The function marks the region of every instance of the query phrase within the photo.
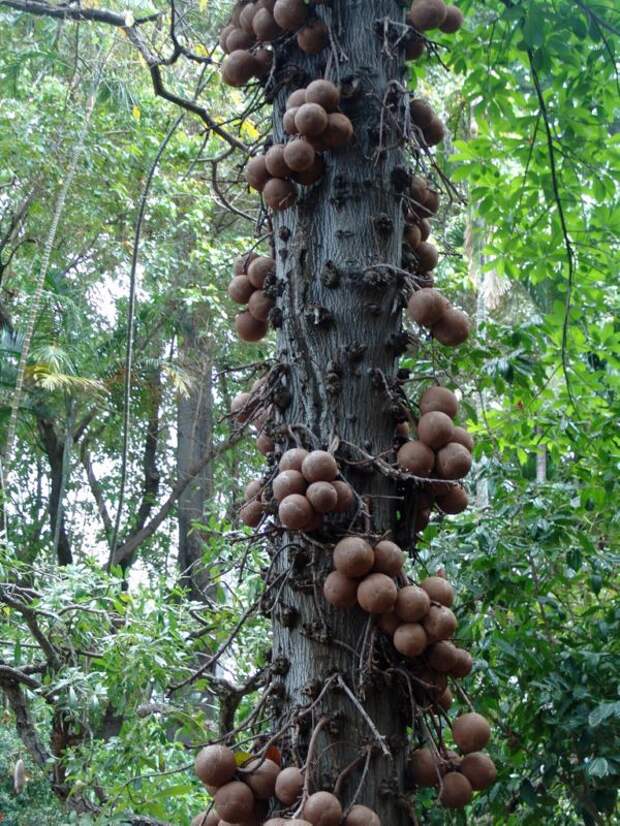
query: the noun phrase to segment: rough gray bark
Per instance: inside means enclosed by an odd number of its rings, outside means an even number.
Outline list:
[[[347,467],[345,457],[356,458],[346,442],[377,456],[392,450],[395,423],[391,389],[395,387],[402,328],[399,277],[388,270],[366,271],[373,263],[401,266],[403,222],[399,182],[405,162],[395,132],[390,128],[383,138],[388,150],[377,153],[383,102],[391,82],[403,82],[403,54],[388,55],[374,21],[403,20],[403,8],[394,0],[333,1],[331,13],[320,5],[317,12],[328,20],[348,61],[340,64],[340,78],[329,68],[325,76],[338,82],[352,93],[342,107],[354,124],[355,140],[348,148],[326,155],[327,173],[322,181],[303,195],[296,207],[274,216],[280,326],[277,337],[279,359],[288,366],[287,387],[290,400],[282,415],[305,447],[327,448],[340,439],[337,456],[344,474],[370,506],[370,525],[359,519],[354,531],[398,536],[397,491],[395,483],[373,470]],[[332,788],[339,772],[373,745],[372,760],[357,801],[371,806],[389,826],[409,823],[399,795],[403,782],[408,704],[401,705],[399,691],[388,676],[370,666],[383,644],[375,635],[368,615],[359,609],[340,611],[326,605],[320,590],[324,575],[331,567],[331,554],[296,535],[283,536],[275,572],[283,574],[292,569],[274,617],[273,662],[282,682],[281,724],[320,692],[331,675],[339,674],[356,695],[369,719],[334,681],[321,702],[292,735],[290,758],[305,754],[311,732],[324,713],[330,716],[330,724],[317,735],[317,766],[310,791]],[[313,59],[291,50],[290,60],[302,64],[302,76],[279,93],[274,108],[274,128],[278,139],[286,97],[295,88],[323,75],[328,50]],[[362,767],[351,772],[342,788],[343,803],[349,802],[360,780]],[[325,542],[332,544],[348,527],[341,519],[321,534]],[[392,757],[383,755],[369,720],[390,748]]]
[[[189,394],[179,396],[177,407],[177,467],[179,480],[184,480],[203,455],[212,448],[213,437],[212,360],[207,341],[200,334],[200,319],[193,314],[187,317],[179,345],[181,363],[187,368],[191,362],[193,378]],[[206,506],[213,496],[213,468],[209,461],[180,494],[178,505],[178,521],[179,537],[178,564],[192,599],[203,600],[209,584],[208,577],[200,563],[204,540],[202,534],[193,528],[193,522],[205,522]]]

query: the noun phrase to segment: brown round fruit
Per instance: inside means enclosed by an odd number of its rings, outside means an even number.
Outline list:
[[[246,311],[238,315],[235,319],[235,326],[240,339],[246,342],[256,342],[262,339],[266,335],[268,327],[265,322],[261,322],[254,318],[250,313]]]
[[[425,391],[420,399],[419,405],[421,414],[438,411],[444,413],[454,420],[458,412],[458,401],[454,393],[445,387],[439,386],[432,386]]]
[[[378,573],[370,573],[360,584],[357,591],[357,599],[361,607],[369,614],[383,614],[393,610],[396,602],[397,594],[397,588],[393,580],[384,574]]]
[[[319,791],[309,796],[303,808],[303,816],[314,826],[339,826],[343,814],[341,804],[336,796],[326,791]]]
[[[253,33],[253,20],[257,9],[254,3],[251,2],[243,6],[239,16],[239,26],[245,31],[251,34]]]
[[[257,191],[261,192],[269,179],[270,175],[266,168],[265,160],[265,156],[259,155],[250,159],[246,165],[245,170],[245,177],[248,184]]]
[[[287,110],[283,117],[283,127],[285,132],[289,135],[296,135],[299,131],[295,123],[295,117],[299,107],[294,107]]]
[[[417,206],[422,205],[426,199],[427,191],[427,180],[417,175],[414,175],[409,182],[409,194],[411,198]]]
[[[450,303],[442,294],[433,288],[427,287],[416,290],[412,295],[408,303],[408,313],[411,319],[422,326],[430,328],[439,323],[450,308]]]
[[[256,62],[252,54],[242,49],[236,49],[229,54],[222,63],[221,72],[223,81],[228,85],[235,87],[242,87],[251,79],[254,74],[257,67]]]
[[[234,27],[228,35],[226,39],[226,50],[228,54],[230,54],[235,51],[241,50],[245,51],[253,45],[255,41],[253,34],[249,33],[238,27]]]
[[[405,228],[404,236],[404,240],[414,251],[419,244],[420,244],[421,240],[421,232],[419,228],[416,224],[408,224]]]
[[[286,162],[284,155],[286,147],[282,144],[275,144],[270,147],[265,156],[265,165],[268,173],[275,178],[279,178],[286,179],[290,174],[291,170]]]
[[[272,178],[265,186],[263,192],[263,197],[267,205],[275,211],[281,211],[289,208],[294,205],[297,199],[297,190],[294,183],[276,178]]]
[[[402,445],[397,454],[397,461],[400,466],[404,468],[410,473],[421,477],[425,477],[430,475],[435,462],[435,455],[432,449],[423,442],[415,440],[409,441]]]
[[[308,500],[303,495],[297,494],[291,494],[281,501],[278,510],[279,519],[281,523],[285,528],[293,530],[305,530],[311,523],[315,515],[314,511]]]
[[[448,480],[456,480],[464,478],[471,468],[472,462],[472,457],[470,452],[461,444],[451,441],[438,451],[436,458],[436,473],[440,478]]]
[[[277,0],[274,6],[273,15],[276,22],[280,27],[286,31],[295,31],[305,22],[308,12],[308,7],[303,0]]]
[[[219,45],[222,50],[226,53],[229,51],[226,42],[228,37],[232,32],[235,28],[235,25],[229,24],[222,29],[220,33],[219,40]]]
[[[271,298],[269,298],[263,290],[257,290],[252,293],[248,302],[248,310],[253,317],[259,321],[266,322],[273,306],[273,302]]]
[[[446,16],[444,20],[439,27],[442,32],[452,34],[459,30],[464,22],[464,18],[462,12],[455,5],[448,5]]]
[[[263,78],[269,74],[272,68],[273,62],[273,52],[265,48],[260,48],[254,52],[254,56],[257,67],[254,76],[260,79]]]
[[[220,819],[233,823],[243,821],[249,818],[253,812],[255,798],[250,788],[245,783],[238,781],[232,781],[222,786],[215,792],[214,799],[214,805]]]
[[[427,652],[427,660],[429,665],[436,671],[442,673],[450,673],[457,660],[456,648],[453,643],[443,640],[431,645]]]
[[[267,456],[272,453],[275,448],[275,444],[272,438],[265,433],[260,433],[256,441],[256,446],[259,452],[264,455]]]
[[[358,581],[346,577],[338,571],[332,571],[327,577],[324,583],[323,591],[326,601],[337,608],[350,608],[357,604],[357,595]]]
[[[302,464],[304,460],[308,455],[308,451],[302,448],[293,448],[286,451],[281,458],[278,466],[280,471],[291,470],[296,470],[301,472]]]
[[[440,696],[436,700],[437,704],[445,711],[448,711],[451,707],[453,703],[454,699],[451,690],[447,687]]]
[[[230,298],[237,303],[245,305],[254,291],[253,286],[245,275],[234,276],[229,283],[227,290]]]
[[[445,808],[456,809],[464,808],[470,801],[472,797],[472,788],[468,780],[462,773],[452,771],[445,774],[442,780],[439,801]]]
[[[243,767],[252,773],[242,775],[245,781],[252,791],[255,797],[259,800],[267,800],[274,796],[276,780],[280,772],[280,768],[273,760],[260,758],[250,761]]]
[[[410,757],[409,766],[413,781],[417,786],[424,787],[433,787],[439,785],[439,774],[437,764],[430,749],[424,747],[415,750]]]
[[[432,605],[423,621],[424,627],[430,642],[436,642],[442,640],[447,640],[451,638],[456,630],[457,626],[457,621],[455,616],[451,610],[444,606],[438,606]]]
[[[330,482],[335,479],[338,473],[338,466],[332,454],[321,450],[312,450],[303,461],[301,471],[308,482],[312,482],[325,481]]]
[[[324,132],[328,124],[328,116],[323,107],[315,103],[304,103],[299,108],[295,116],[295,125],[300,134],[311,137],[319,135]]]
[[[426,44],[424,40],[413,31],[409,29],[409,31],[404,39],[405,53],[405,60],[416,60],[424,54],[426,50]]]
[[[296,767],[289,767],[282,770],[277,778],[275,786],[275,795],[279,801],[287,806],[292,806],[299,797],[303,789],[304,781],[304,776],[300,769]]]
[[[353,126],[350,120],[346,115],[337,112],[328,115],[328,122],[325,130],[321,137],[328,148],[335,149],[343,146],[351,141],[353,134]]]
[[[229,782],[235,774],[236,765],[234,752],[228,747],[221,745],[211,745],[203,748],[196,757],[195,764],[195,772],[198,777],[205,785],[216,786],[221,786]]]
[[[439,193],[435,190],[428,188],[426,198],[424,202],[424,207],[431,215],[435,215],[438,211],[440,203]]]
[[[449,416],[439,411],[435,411],[422,415],[418,422],[417,431],[419,439],[429,447],[437,450],[450,442],[453,430],[453,423]]]
[[[260,495],[263,487],[261,480],[256,479],[249,482],[244,491],[244,496],[246,502],[257,499]]]
[[[474,440],[471,434],[464,428],[459,426],[455,426],[453,434],[452,441],[457,442],[467,448],[470,453],[473,451],[474,445]]]
[[[242,423],[247,421],[249,417],[249,412],[246,408],[251,398],[251,394],[248,392],[240,392],[232,399],[231,406],[231,413],[234,419]]]
[[[389,540],[382,540],[374,546],[374,559],[373,572],[383,573],[391,577],[396,577],[401,573],[405,559],[405,555],[399,546],[395,543]]]
[[[362,805],[354,805],[350,810],[343,822],[343,826],[382,826],[380,818],[374,811],[367,807]]]
[[[333,558],[335,569],[350,579],[360,578],[366,575],[373,567],[375,559],[373,550],[367,542],[360,537],[345,537],[336,544],[333,554]]]
[[[280,28],[269,11],[263,8],[258,10],[255,14],[252,21],[252,29],[258,40],[262,42],[270,42],[276,39],[282,32]]]
[[[430,124],[435,114],[430,104],[424,100],[419,98],[411,101],[410,104],[410,114],[413,121],[417,126],[423,129]],[[424,203],[424,199],[418,199],[423,203]]]
[[[250,282],[256,289],[262,289],[265,281],[267,277],[275,273],[275,262],[273,258],[265,256],[258,256],[248,265],[247,275]]]
[[[302,29],[297,35],[297,43],[300,49],[308,54],[314,55],[319,53],[329,44],[329,31],[325,23],[319,19],[313,19],[309,24]]]
[[[298,471],[290,469],[280,472],[275,478],[272,484],[273,495],[277,502],[282,502],[286,497],[294,494],[305,495],[307,487],[307,483],[302,474]]]
[[[470,322],[466,314],[455,308],[449,307],[438,322],[434,324],[431,330],[433,337],[443,344],[449,346],[457,346],[466,341],[469,335],[470,327]]]
[[[460,716],[454,721],[452,729],[453,737],[456,744],[463,754],[479,751],[485,747],[490,739],[491,731],[488,721],[481,715],[475,712],[471,712]]]
[[[422,241],[426,241],[431,233],[431,225],[429,221],[425,218],[424,218],[419,221],[419,226],[421,231],[422,237]]]
[[[414,658],[420,656],[426,648],[427,644],[427,637],[424,628],[418,623],[404,623],[399,626],[394,633],[393,642],[394,646],[399,653],[409,658]]]
[[[337,503],[334,512],[339,513],[343,513],[349,511],[354,502],[354,497],[353,490],[347,482],[335,480],[331,483],[336,490],[337,494]]]
[[[464,776],[468,779],[473,790],[477,791],[484,790],[494,783],[497,775],[496,767],[491,759],[486,753],[477,751],[465,755],[460,764],[460,769]]]
[[[443,123],[439,117],[435,116],[428,127],[423,130],[424,141],[429,147],[434,146],[442,142],[445,136],[445,129]]]
[[[334,512],[338,499],[338,494],[333,485],[328,482],[322,481],[311,483],[306,492],[306,496],[309,501],[316,512],[321,513]]]
[[[425,31],[439,27],[445,20],[447,13],[446,4],[441,0],[415,0],[411,8],[409,15],[409,19],[412,25],[419,31]]]
[[[325,173],[325,163],[322,158],[317,155],[312,166],[307,170],[303,172],[296,172],[291,175],[292,179],[303,186],[311,186],[321,180]]]
[[[284,159],[289,169],[296,172],[302,172],[308,170],[314,162],[316,154],[314,148],[306,141],[302,139],[298,139],[287,144],[284,151]]]
[[[452,486],[444,493],[437,496],[436,503],[442,512],[446,514],[453,515],[461,513],[468,507],[469,501],[467,493],[463,487],[459,486]]]
[[[455,661],[450,671],[450,676],[460,679],[466,677],[471,673],[473,666],[473,660],[470,654],[464,649],[456,648],[456,656]]]
[[[320,105],[324,108],[326,112],[331,113],[336,111],[340,102],[340,93],[335,84],[328,80],[318,79],[310,83],[306,89],[306,101],[309,103],[315,103]]]
[[[239,512],[239,517],[242,522],[249,527],[255,527],[259,524],[264,512],[264,508],[263,504],[255,500],[247,503],[242,506]]]
[[[421,272],[428,272],[436,267],[438,260],[438,255],[437,250],[433,245],[426,242],[420,242],[415,250],[415,254],[418,267]]]
[[[454,601],[454,590],[452,586],[444,577],[436,576],[429,576],[420,583],[420,587],[426,591],[432,601],[447,607],[451,607]]]
[[[306,88],[296,90],[291,93],[287,99],[286,104],[286,108],[289,110],[293,108],[298,108],[306,102]]]
[[[379,616],[377,623],[380,630],[391,638],[401,623],[395,612],[389,612]]]
[[[431,606],[431,602],[427,593],[416,585],[407,585],[399,590],[395,607],[395,612],[402,621],[406,623],[416,623],[422,620],[428,612]]]

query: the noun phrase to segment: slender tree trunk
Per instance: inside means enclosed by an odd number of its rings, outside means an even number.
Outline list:
[[[208,343],[200,333],[200,317],[193,313],[187,317],[179,345],[180,362],[187,368],[188,364],[195,365],[189,394],[179,396],[177,407],[177,467],[179,480],[186,478],[189,471],[212,446],[213,437],[212,396],[212,355],[209,351]],[[178,520],[179,536],[178,565],[192,599],[203,600],[209,582],[207,574],[200,562],[203,552],[204,538],[202,532],[194,527],[194,522],[205,522],[206,508],[213,495],[213,473],[212,464],[208,463],[186,488],[178,499]]]
[[[382,105],[391,81],[403,82],[403,58],[385,53],[381,25],[378,33],[374,21],[403,20],[403,8],[394,0],[355,2],[333,1],[331,27],[349,61],[341,64],[341,84],[354,92],[343,107],[354,123],[355,141],[347,148],[327,155],[327,172],[321,183],[304,194],[295,208],[275,215],[274,227],[281,326],[277,337],[278,356],[287,367],[284,419],[306,448],[328,448],[340,439],[337,457],[345,475],[368,504],[370,519],[356,521],[355,532],[399,535],[395,485],[373,468],[347,469],[346,458],[359,459],[350,443],[376,456],[392,451],[395,423],[391,389],[395,389],[401,333],[400,277],[385,270],[365,271],[374,263],[400,267],[403,230],[400,179],[404,163],[396,129],[388,128],[382,142],[388,149],[378,152]],[[331,567],[331,554],[297,534],[283,537],[275,565],[276,573],[289,576],[275,612],[273,661],[282,683],[281,720],[283,724],[323,688],[331,676],[337,673],[356,695],[367,717],[334,679],[313,716],[307,715],[290,740],[291,759],[306,752],[310,735],[321,715],[329,715],[330,725],[321,729],[316,741],[317,764],[310,791],[331,788],[339,772],[373,745],[372,760],[357,801],[375,808],[385,826],[399,826],[409,822],[398,795],[403,786],[408,705],[391,676],[373,666],[382,644],[375,634],[369,616],[358,609],[343,612],[326,605],[320,591],[324,576]],[[295,49],[290,56],[303,70],[298,86],[324,74],[324,57],[304,57]],[[282,140],[281,124],[286,97],[296,87],[291,85],[279,92],[274,108],[274,132]],[[346,530],[349,520],[334,522],[319,536],[330,545]],[[350,800],[362,773],[354,770],[342,789],[344,803]],[[384,755],[370,724],[391,750],[391,758]]]
[[[37,418],[37,424],[43,447],[49,463],[51,488],[48,505],[48,509],[50,521],[50,529],[52,537],[57,538],[56,552],[59,565],[69,565],[73,561],[70,541],[66,529],[64,515],[61,504],[65,478],[64,471],[65,444],[58,438],[52,421],[44,418]]]

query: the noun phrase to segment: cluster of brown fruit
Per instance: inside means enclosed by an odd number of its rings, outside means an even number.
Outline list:
[[[210,745],[201,750],[195,759],[195,772],[213,796],[213,808],[197,815],[190,826],[295,826],[376,826],[382,826],[378,816],[365,806],[354,806],[343,821],[342,805],[336,796],[326,791],[317,791],[302,801],[304,786],[304,774],[301,769],[294,767],[281,768],[275,761],[267,758],[253,758],[239,767],[235,754],[230,748],[220,745]],[[287,809],[301,803],[300,817],[294,815],[287,817],[269,815],[270,808]]]
[[[228,85],[236,87],[244,86],[253,78],[261,79],[270,72],[273,60],[273,52],[261,45],[271,43],[286,33],[297,32],[297,42],[300,49],[309,54],[318,54],[329,42],[329,32],[325,22],[315,17],[310,18],[310,7],[302,0],[257,0],[257,2],[236,2],[229,22],[220,33],[219,43],[226,55],[221,68],[222,79]]]
[[[405,222],[403,239],[413,254],[414,260],[411,268],[424,275],[427,282],[433,283],[430,273],[438,263],[438,253],[434,245],[427,242],[431,232],[430,217],[436,214],[439,207],[439,195],[437,191],[431,188],[423,178],[415,175],[410,180],[404,218]]]
[[[429,329],[433,338],[447,346],[458,346],[467,340],[470,330],[470,320],[464,312],[452,306],[448,299],[433,287],[423,287],[414,291],[408,303],[408,313],[411,319],[421,326]]]
[[[409,768],[413,782],[420,787],[440,787],[439,801],[445,808],[458,809],[463,808],[471,801],[474,791],[481,791],[493,784],[496,778],[496,768],[491,758],[482,750],[489,742],[491,731],[488,721],[481,715],[473,712],[457,716],[452,725],[452,735],[455,743],[462,753],[462,757],[452,750],[424,747],[416,749],[410,756]]]
[[[439,386],[432,386],[425,391],[419,401],[420,416],[417,423],[417,439],[404,442],[397,452],[397,463],[410,473],[420,477],[431,477],[451,481],[462,479],[470,470],[472,461],[473,439],[470,433],[464,428],[453,423],[458,413],[458,399],[449,389]],[[454,486],[441,486],[435,500],[437,505],[444,513],[455,514],[464,511],[468,504],[468,497],[463,487]]]
[[[248,161],[245,170],[245,177],[250,186],[263,194],[266,205],[276,211],[289,208],[296,202],[298,195],[295,183],[310,186],[319,181],[325,172],[325,165],[318,153],[343,146],[350,141],[353,134],[353,127],[348,117],[339,111],[340,91],[331,81],[320,79],[310,83],[307,88],[297,90],[289,96],[283,122],[284,130],[294,138],[286,144],[273,144],[264,155],[255,156]]]
[[[460,10],[455,5],[447,5],[441,0],[415,0],[406,16],[406,22],[409,27],[409,31],[404,39],[405,55],[406,60],[416,60],[426,52],[426,41],[419,33],[438,28],[443,32],[449,34],[456,33],[463,23],[463,16]]]
[[[273,258],[265,256],[260,256],[255,253],[249,253],[236,260],[234,267],[234,275],[228,286],[228,293],[231,299],[237,303],[247,305],[246,310],[238,315],[235,320],[235,327],[240,339],[246,342],[256,342],[260,340],[266,335],[268,328],[268,318],[273,302],[264,290],[265,280],[270,276],[275,275],[275,262]]]
[[[282,526],[290,530],[314,531],[320,527],[323,515],[329,513],[344,513],[352,507],[354,500],[353,490],[347,482],[338,479],[339,469],[335,459],[330,452],[319,450],[308,451],[302,448],[293,448],[283,453],[278,466],[279,472],[272,484],[273,496],[278,503],[278,516]]]

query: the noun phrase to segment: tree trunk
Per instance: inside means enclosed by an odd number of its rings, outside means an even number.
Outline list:
[[[179,344],[181,364],[192,372],[192,383],[188,394],[179,396],[177,407],[177,458],[178,480],[184,479],[190,470],[212,446],[213,435],[212,394],[212,357],[206,340],[199,332],[200,318],[193,314],[187,317]],[[179,535],[178,566],[192,599],[203,600],[209,584],[207,573],[200,564],[204,542],[203,534],[194,528],[193,522],[205,522],[206,506],[213,496],[213,465],[209,462],[187,487],[178,499],[178,523]]]
[[[49,462],[51,478],[51,489],[49,497],[48,508],[50,520],[50,529],[52,537],[58,535],[57,556],[59,565],[67,565],[72,564],[72,553],[70,541],[66,530],[64,514],[61,507],[61,496],[64,485],[63,463],[64,449],[64,442],[58,438],[52,421],[40,416],[37,420],[37,425],[45,453]]]
[[[278,357],[286,366],[288,404],[281,415],[304,447],[327,449],[339,439],[337,458],[345,476],[368,505],[370,518],[358,517],[353,532],[399,536],[396,483],[372,467],[360,468],[355,447],[393,461],[394,395],[402,335],[401,277],[388,269],[368,270],[374,263],[401,267],[403,224],[401,201],[404,161],[397,130],[389,127],[390,115],[384,116],[383,151],[378,152],[383,103],[391,82],[403,83],[402,54],[384,52],[383,19],[402,20],[404,11],[394,0],[355,3],[334,0],[331,17],[333,32],[349,61],[341,64],[341,77],[328,70],[326,76],[352,92],[342,107],[354,124],[355,139],[347,148],[326,155],[327,173],[320,183],[303,194],[296,207],[274,216],[280,326],[277,337]],[[306,714],[290,744],[288,760],[305,754],[311,734],[321,716],[328,715],[330,722],[316,737],[316,766],[310,790],[331,789],[340,771],[366,751],[369,744],[375,747],[357,802],[372,806],[386,826],[399,826],[409,822],[398,794],[403,787],[406,725],[411,724],[408,701],[403,703],[394,675],[374,667],[383,645],[369,616],[357,608],[345,612],[326,605],[321,592],[323,577],[331,568],[331,554],[298,534],[283,536],[274,566],[277,575],[292,571],[274,613],[273,662],[283,684],[279,710],[281,724],[318,693],[332,675],[338,674],[355,694],[367,717],[334,679],[312,716]],[[299,86],[325,74],[324,57],[305,57],[295,48],[289,56],[303,65]],[[351,515],[343,521],[330,516],[329,527],[317,535],[329,548],[350,527]],[[278,94],[274,107],[275,139],[282,140],[282,119],[286,98],[296,86],[292,84]],[[363,773],[360,766],[349,775],[342,789],[343,805],[350,801]],[[371,724],[390,749],[390,758],[383,753]],[[357,468],[347,467],[346,459],[358,462]],[[391,111],[400,120],[402,111]]]

